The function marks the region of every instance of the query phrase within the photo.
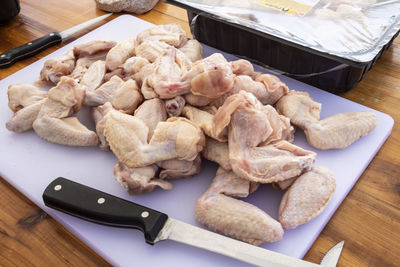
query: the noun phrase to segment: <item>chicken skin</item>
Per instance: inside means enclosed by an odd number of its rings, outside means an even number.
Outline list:
[[[201,157],[199,153],[198,156],[192,161],[173,159],[168,160],[157,163],[158,166],[162,169],[159,176],[161,179],[170,178],[183,178],[192,176],[201,172]]]
[[[96,40],[75,46],[74,46],[73,50],[76,60],[75,68],[69,76],[80,82],[90,66],[95,62],[100,60],[104,62],[108,53],[110,49],[116,45],[116,41],[107,41]],[[93,72],[89,77],[93,77]],[[105,66],[101,66],[103,67],[105,73]],[[103,78],[104,74],[100,77]],[[102,80],[98,81],[102,83]],[[99,84],[96,86],[97,88]]]
[[[73,50],[71,49],[64,55],[58,58],[53,58],[46,60],[40,74],[39,80],[35,83],[39,84],[37,85],[56,84],[59,82],[61,77],[71,74],[75,67],[75,62],[76,58],[75,58]]]
[[[105,116],[109,111],[114,110],[115,110],[111,104],[110,102],[107,102],[103,105],[92,108],[91,113],[91,115],[95,123],[96,127],[96,132],[98,136],[99,142],[99,148],[102,150],[106,151],[110,150],[109,145],[104,135],[104,129],[105,123],[106,121]]]
[[[202,56],[203,50],[201,45],[197,40],[191,39],[189,40],[188,40],[186,44],[180,48],[178,49],[182,52],[193,62],[195,62],[202,59],[204,57]]]
[[[189,70],[191,63],[189,59],[185,57],[178,57],[178,50],[173,47],[169,47],[160,55],[154,63],[154,69],[150,76],[149,75],[147,79],[147,83],[153,90],[161,99],[169,99],[189,92],[190,88],[183,83],[180,82],[183,75]]]
[[[268,183],[281,181],[298,175],[312,168],[316,157],[314,152],[308,151],[294,145],[282,139],[287,135],[286,131],[291,131],[291,126],[287,121],[281,120],[280,115],[270,106],[263,106],[252,94],[242,91],[237,94],[230,96],[214,117],[214,133],[217,137],[219,132],[228,127],[229,160],[233,171],[240,177],[251,181],[263,183]]]
[[[86,43],[81,44],[74,46],[73,51],[74,54],[76,58],[82,58],[88,56],[97,55],[95,54],[107,52],[116,45],[116,41],[93,40],[95,41],[90,41]]]
[[[15,83],[17,84],[10,85],[7,92],[8,98],[8,106],[13,112],[17,112],[19,110],[31,105],[44,99],[47,97],[47,92],[41,90],[37,87],[32,85],[27,84]]]
[[[209,189],[197,200],[195,208],[195,219],[210,229],[217,232],[243,241],[255,245],[259,245],[266,242],[275,242],[282,239],[284,232],[280,223],[263,211],[255,206],[246,202],[233,198],[236,197],[246,197],[251,191],[251,182],[240,178],[233,172],[219,168],[215,177]]]
[[[295,181],[298,177],[294,177],[292,178],[291,178],[278,182],[273,183],[272,186],[276,189],[281,190],[285,190],[289,188]]]
[[[139,91],[139,88],[134,80],[130,79],[126,81],[123,80],[117,76],[113,76],[108,82],[104,83],[97,89],[93,91],[87,91],[85,96],[84,103],[89,106],[97,106],[105,104],[105,103],[110,101],[114,108],[122,112],[130,114],[134,112],[137,107],[143,100],[143,98]]]
[[[258,75],[255,79],[256,82],[261,82],[264,86],[266,90],[266,94],[259,98],[259,99],[264,105],[268,104],[270,105],[274,105],[282,96],[286,95],[289,91],[289,90],[285,83],[282,82],[277,76],[270,74],[260,74],[262,75]]]
[[[181,47],[186,44],[187,40],[186,33],[180,25],[174,24],[167,24],[165,25],[160,25],[146,30],[138,34],[136,40],[138,45],[142,44],[145,41],[160,41],[168,44],[177,48]]]
[[[87,129],[85,126],[80,123],[76,117],[68,117],[73,113],[78,112],[81,106],[85,91],[72,78],[63,76],[57,86],[50,89],[47,98],[41,107],[39,114],[33,124],[33,128],[38,135],[42,138],[53,143],[74,146],[92,146],[98,144],[98,138],[96,133]]]
[[[227,98],[232,95],[237,93],[242,90],[253,94],[262,104],[267,105],[274,105],[281,97],[289,92],[288,88],[279,78],[274,75],[268,74],[259,74],[255,80],[252,76],[247,75],[237,74],[235,75],[232,89],[228,91],[224,94],[217,98],[212,100],[209,104],[218,107],[222,106]],[[235,65],[234,66],[235,61],[230,63],[233,72],[236,71],[236,73],[249,73],[250,70],[243,69],[245,70],[238,69],[234,69]],[[239,62],[243,62],[240,59]]]
[[[213,125],[213,120],[214,116],[211,114],[207,112],[191,106],[187,105],[183,108],[182,115],[184,116],[190,120],[199,127],[203,130],[204,134],[222,142],[226,142],[227,140],[227,134],[226,136],[227,130],[223,133],[218,135],[219,136],[214,135],[213,129],[214,123]]]
[[[37,101],[15,112],[13,116],[6,122],[6,128],[11,131],[19,133],[31,130],[32,128],[33,123],[36,119],[44,102],[45,102],[45,98],[41,100]]]
[[[138,56],[134,56],[126,60],[126,62],[124,63],[122,68],[123,72],[123,78],[124,80],[131,79],[135,80],[138,84],[139,85],[141,86],[142,80],[137,78],[137,77],[144,66],[150,64],[148,60],[144,58]]]
[[[106,69],[110,71],[112,71],[116,69],[126,61],[126,60],[134,55],[135,44],[135,40],[133,39],[128,39],[124,41],[111,48],[106,57],[105,63],[106,65]]]
[[[193,63],[191,70],[184,76],[182,81],[185,85],[190,81],[190,88],[191,92],[195,95],[204,96],[210,98],[216,98],[224,94],[232,89],[234,81],[234,75],[231,68],[229,64],[223,56],[222,54],[216,53],[208,57]]]
[[[133,168],[135,167],[128,167],[120,161],[114,168],[114,174],[118,182],[126,188],[130,194],[140,194],[149,192],[159,187],[165,190],[169,190],[173,188],[172,184],[164,180],[165,176],[164,174],[162,178],[160,174],[160,179],[156,178],[159,168],[155,163],[148,166]],[[152,138],[155,129],[159,122],[167,120],[167,116],[163,101],[157,98],[154,99],[147,100],[136,110],[134,116],[142,121],[148,128],[148,134],[146,142]]]
[[[315,166],[313,170],[305,173],[296,179],[296,180],[286,192],[283,197],[279,209],[279,221],[284,229],[292,229],[311,220],[321,213],[327,205],[335,190],[336,185],[333,173],[325,167],[321,166]]]
[[[205,145],[205,138],[203,133],[200,128],[193,123],[186,119],[181,117],[171,117],[165,122],[160,122],[154,132],[154,134],[149,143],[150,146],[156,148],[157,152],[163,160],[175,158],[179,160],[185,160],[190,161],[194,160]]]
[[[171,190],[173,185],[169,182],[161,179],[154,178],[158,169],[158,167],[154,164],[148,166],[137,168],[130,168],[123,164],[124,163],[118,162],[114,167],[114,174],[117,180],[123,187],[127,189],[130,194],[142,194],[147,193],[153,191],[157,186],[165,190]]]
[[[132,114],[142,102],[143,98],[139,91],[139,87],[135,81],[131,79],[127,80],[120,86],[118,88],[113,95],[111,99],[111,104],[115,109],[128,114]]]
[[[301,128],[302,129],[306,129],[307,125],[311,124],[320,120],[321,104],[316,102],[311,98],[307,92],[290,91],[287,95],[283,97],[277,102],[276,107],[277,111],[290,119],[291,123]]]
[[[321,120],[320,119],[320,109],[321,105],[313,100],[308,93],[293,91],[280,99],[276,106],[278,111],[282,114],[290,118],[291,122],[295,125],[303,129],[309,144],[316,148],[323,150],[330,149],[340,149],[345,148],[372,131],[377,126],[377,118],[376,114],[370,111],[340,113]]]
[[[99,60],[91,64],[85,72],[80,80],[80,84],[83,86],[86,91],[93,91],[99,87],[102,83],[106,72],[105,63],[103,60]]]
[[[224,169],[228,171],[232,169],[229,160],[229,152],[228,143],[226,142],[220,142],[212,138],[206,137],[206,143],[204,148],[201,153],[203,157],[209,160],[217,163]]]
[[[143,58],[152,63],[155,62],[158,57],[162,54],[165,49],[172,47],[165,42],[150,40],[149,41],[145,41],[139,45],[135,48],[135,52],[137,57]]]
[[[86,68],[86,69],[90,67],[93,63],[99,60],[104,61],[105,61],[108,50],[104,50],[106,51],[101,51],[94,54],[83,54],[84,56],[79,57],[76,62],[76,68],[80,66]],[[75,73],[75,70],[74,71]]]
[[[165,105],[163,101],[157,98],[153,98],[155,99],[146,100],[135,110],[134,115],[137,118],[141,119],[147,126],[149,131],[147,140],[150,141],[159,122],[166,121],[168,117]]]
[[[257,76],[256,72],[255,72],[252,64],[248,60],[240,59],[238,60],[232,61],[230,62],[231,68],[234,74],[239,76],[240,75],[245,75],[249,76],[253,79]]]
[[[200,129],[189,121],[183,118],[171,118],[164,122],[159,122],[149,143],[147,141],[149,130],[147,126],[141,119],[115,111],[110,111],[107,116],[104,134],[110,144],[111,149],[120,161],[129,167],[144,167],[162,161],[175,158],[181,160],[193,161],[204,146],[204,135]]]
[[[377,122],[377,118],[376,114],[370,111],[363,111],[361,112],[350,112],[337,114],[319,121],[308,126],[304,131],[309,144],[316,148],[323,150],[330,149],[341,149],[347,147],[376,128]]]
[[[184,95],[185,101],[190,105],[197,107],[203,107],[209,105],[212,100],[213,99],[207,98],[209,97],[196,95],[189,93]]]
[[[97,106],[105,104],[106,102],[110,102],[113,97],[120,86],[121,87],[124,83],[124,81],[120,78],[116,76],[111,78],[108,82],[104,83],[96,90],[86,90],[86,96],[85,94],[84,104],[90,106]]]

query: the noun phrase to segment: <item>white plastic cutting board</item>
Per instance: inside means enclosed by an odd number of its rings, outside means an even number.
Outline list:
[[[226,257],[171,241],[164,241],[152,246],[146,244],[142,233],[136,230],[114,228],[90,223],[45,207],[41,198],[44,188],[55,178],[61,176],[138,203],[163,212],[174,218],[199,226],[193,215],[195,202],[209,186],[218,166],[210,162],[203,162],[203,171],[198,175],[191,178],[173,181],[174,189],[170,191],[156,190],[148,194],[139,196],[131,196],[114,180],[113,167],[117,160],[111,152],[105,152],[95,147],[76,148],[53,144],[40,139],[33,131],[20,134],[9,132],[5,127],[5,123],[13,115],[7,105],[7,87],[14,83],[33,83],[37,78],[45,60],[51,57],[56,57],[63,54],[74,45],[97,39],[122,41],[128,38],[133,38],[140,32],[153,25],[129,15],[123,15],[1,81],[0,82],[0,175],[53,217],[113,265],[124,266],[192,266],[247,266],[245,264]],[[275,243],[262,245],[262,247],[296,257],[302,258],[321,231],[391,132],[393,120],[390,116],[373,110],[379,118],[378,127],[371,133],[344,150],[317,151],[307,144],[302,132],[296,133],[295,143],[300,146],[317,152],[317,163],[329,167],[334,173],[337,180],[337,189],[328,206],[318,217],[306,224],[292,230],[286,231],[282,241]],[[280,77],[292,89],[309,92],[314,99],[322,104],[321,118],[341,112],[372,110],[366,107],[286,77]],[[256,205],[276,219],[282,192],[272,189],[270,185],[263,185],[246,200]],[[93,125],[88,118],[87,110],[82,110],[78,117],[89,127],[93,129]],[[204,53],[206,57],[217,50],[205,46]],[[235,58],[230,55],[224,55],[231,61]]]

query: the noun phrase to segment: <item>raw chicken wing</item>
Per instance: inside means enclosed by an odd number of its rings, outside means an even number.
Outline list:
[[[186,119],[173,117],[164,122],[159,122],[149,143],[147,141],[149,129],[141,119],[115,111],[110,111],[106,116],[106,123],[104,133],[110,145],[111,149],[120,161],[129,167],[143,167],[158,162],[176,158],[180,160],[193,161],[204,146],[204,136],[201,130]]]
[[[265,87],[262,83],[254,81],[250,76],[244,75],[234,76],[234,83],[232,89],[226,93],[219,97],[215,99],[211,102],[211,105],[218,107],[222,106],[227,98],[232,95],[237,93],[243,90],[253,94],[261,103],[266,104],[267,104],[267,101],[265,101],[268,97],[268,92],[267,92]]]
[[[191,39],[189,40],[188,40],[186,44],[180,48],[178,49],[182,52],[193,62],[195,62],[202,59],[203,58],[202,55],[203,50],[201,45],[197,40]]]
[[[71,74],[75,67],[75,62],[76,58],[75,58],[73,50],[71,48],[66,54],[59,58],[53,58],[46,60],[42,69],[40,73],[40,79],[36,82],[40,85],[41,84],[57,84],[62,76],[65,76]]]
[[[237,75],[245,75],[250,76],[253,80],[256,76],[256,74],[253,67],[252,63],[247,60],[241,59],[238,60],[230,62],[231,67],[234,74]]]
[[[292,229],[311,220],[321,213],[327,205],[335,190],[336,185],[333,173],[325,167],[321,166],[315,166],[313,170],[305,173],[298,178],[283,196],[279,209],[279,221],[282,225],[284,229]]]
[[[129,79],[131,78],[135,80],[141,85],[141,79],[140,81],[136,80],[136,76],[135,74],[139,73],[142,69],[145,66],[149,64],[149,61],[147,59],[137,56],[136,56],[129,58],[124,64],[122,68],[123,68],[123,72],[124,80]]]
[[[97,106],[105,104],[107,102],[111,102],[114,108],[123,112],[131,114],[141,102],[142,102],[143,98],[135,81],[131,79],[124,81],[117,76],[113,76],[109,81],[103,84],[97,89],[93,91],[87,91],[84,102],[86,105],[93,106]]]
[[[193,106],[198,107],[203,107],[209,105],[212,100],[212,99],[209,98],[205,96],[195,95],[191,93],[187,93],[189,94],[185,94],[184,97],[187,103]]]
[[[97,40],[95,41],[91,41],[84,44],[78,45],[73,48],[75,57],[77,58],[75,67],[74,71],[69,76],[73,78],[79,82],[82,78],[90,66],[95,62],[99,60],[104,61],[106,60],[106,56],[110,49],[116,45],[116,42],[112,41],[101,41]]]
[[[147,193],[153,191],[156,187],[160,187],[165,190],[172,190],[172,184],[162,179],[158,179],[154,178],[158,169],[158,168],[155,164],[143,167],[137,168],[130,168],[123,164],[124,163],[118,162],[114,167],[114,174],[118,182],[126,188],[130,194],[140,194]]]
[[[171,46],[164,42],[158,41],[144,41],[144,42],[137,46],[135,49],[136,56],[143,58],[147,60],[152,63],[155,62],[158,57],[161,56],[162,52]]]
[[[286,131],[290,131],[290,125],[282,120],[279,114],[270,106],[263,106],[252,94],[242,91],[237,94],[230,96],[214,117],[214,133],[217,137],[219,132],[228,126],[229,159],[233,171],[240,177],[254,182],[267,183],[281,181],[299,175],[312,167],[316,157],[314,152],[304,150],[286,141],[278,141],[287,135]]]
[[[35,121],[45,100],[46,99],[42,99],[19,110],[15,112],[13,116],[11,117],[9,121],[6,122],[6,128],[11,131],[19,133],[27,131],[32,129],[33,122]]]
[[[107,102],[103,105],[95,107],[91,110],[92,114],[91,114],[95,122],[96,128],[96,132],[98,136],[99,142],[99,148],[102,150],[107,151],[110,149],[107,141],[104,135],[104,128],[106,119],[104,118],[107,113],[112,110],[115,110],[111,104],[110,102]]]
[[[74,46],[73,51],[76,58],[81,58],[85,57],[89,55],[95,55],[95,54],[107,52],[116,45],[115,41],[94,40],[83,44],[81,44]]]
[[[172,184],[166,181],[162,180],[165,176],[160,179],[155,178],[159,168],[156,164],[154,164],[147,166],[135,168],[127,166],[120,161],[114,168],[114,173],[118,181],[132,194],[138,194],[150,192],[158,186],[166,190],[172,189]],[[159,122],[167,120],[167,117],[163,101],[157,98],[155,98],[144,102],[135,112],[135,117],[145,123],[149,130],[147,140],[150,140],[153,135],[154,130]]]
[[[234,75],[230,66],[230,65],[222,55],[223,54],[216,53],[208,57],[193,63],[191,70],[183,77],[182,82],[184,84],[190,83],[190,87],[191,91],[194,95],[198,95],[203,96],[210,98],[216,98],[224,94],[232,89],[234,81]]]
[[[168,24],[164,25],[160,25],[146,30],[138,34],[136,39],[138,46],[145,41],[161,41],[178,48],[186,44],[187,38],[185,32],[180,25],[174,24]]]
[[[10,85],[7,92],[9,101],[8,104],[9,108],[15,113],[10,120],[6,124],[6,128],[11,131],[20,133],[32,129],[32,125],[34,121],[37,117],[42,106],[46,98],[48,93],[39,89],[35,86],[27,84],[15,83],[17,84]]]
[[[164,160],[175,158],[181,160],[193,161],[197,156],[197,155],[203,148],[205,144],[205,138],[203,133],[200,128],[190,121],[185,118],[179,117],[171,117],[165,122],[160,122],[154,132],[154,134],[150,141],[149,145],[155,148],[160,157],[164,157]]]
[[[37,118],[33,124],[33,128],[40,137],[54,143],[73,146],[89,146],[98,144],[98,139],[96,133],[87,129],[84,125],[81,124],[76,117],[68,117],[73,113],[79,111],[84,95],[84,90],[72,78],[64,76],[61,79],[59,83],[49,91],[48,96],[41,108]]]
[[[218,135],[214,135],[213,129],[214,123],[213,125],[213,120],[214,116],[211,114],[207,112],[191,106],[187,105],[183,108],[182,115],[184,116],[190,120],[199,127],[203,130],[204,134],[222,142],[226,142],[227,140],[227,134],[226,136],[227,131],[223,132],[223,133]]]
[[[173,47],[168,47],[154,63],[154,69],[151,75],[147,79],[148,84],[160,98],[165,99],[173,98],[173,97],[184,94],[189,92],[190,88],[185,83],[183,84],[180,82],[183,75],[188,71],[190,66],[190,62],[188,58],[181,58],[177,57],[177,49]]]
[[[80,83],[88,93],[88,91],[93,91],[99,87],[102,84],[106,70],[105,66],[105,62],[103,60],[99,60],[91,64],[85,72],[80,81]]]
[[[319,121],[320,117],[321,105],[320,103],[314,101],[307,92],[290,91],[290,92],[279,100],[276,104],[276,108],[279,113],[284,115],[290,119],[291,123],[303,129],[305,129],[308,125],[313,123]]]
[[[77,67],[89,68],[93,63],[99,60],[104,61],[108,52],[107,50],[105,51],[101,51],[94,54],[88,54],[78,58],[76,62],[76,67],[74,71],[75,72]]]
[[[142,103],[143,99],[142,95],[139,91],[139,87],[135,81],[130,79],[124,82],[115,92],[115,93],[111,99],[111,104],[115,109],[128,114],[133,114],[137,107]]]
[[[150,141],[157,126],[159,122],[166,121],[168,117],[166,111],[165,105],[163,101],[157,98],[149,100],[147,100],[142,103],[135,111],[134,113],[135,117],[140,119],[145,123],[149,130],[148,139],[146,140]]]
[[[85,95],[84,104],[90,106],[95,106],[102,105],[107,102],[111,101],[111,100],[115,94],[119,87],[121,87],[124,83],[124,81],[120,78],[116,76],[114,76],[107,82],[102,84],[98,89],[91,91],[92,90],[87,90]]]
[[[376,128],[377,122],[377,118],[376,114],[370,111],[363,111],[361,112],[350,112],[337,114],[319,121],[319,122],[311,124],[304,131],[309,144],[316,148],[324,150],[329,149],[338,149],[345,148],[369,133]]]
[[[277,76],[270,74],[262,74],[258,76],[257,76],[255,80],[255,81],[263,83],[266,89],[266,96],[262,98],[262,101],[260,100],[263,104],[267,104],[274,105],[282,96],[286,95],[289,91],[289,90],[285,83],[282,82]]]
[[[126,60],[134,55],[135,44],[135,40],[133,39],[128,39],[124,41],[111,48],[106,57],[106,69],[112,71],[116,69],[126,61]]]
[[[195,219],[210,229],[217,232],[243,241],[255,245],[259,245],[265,242],[275,242],[282,239],[284,232],[280,223],[255,206],[246,202],[233,198],[236,197],[246,197],[251,191],[251,183],[238,177],[235,173],[219,168],[215,177],[209,189],[197,200],[195,208]]]
[[[201,169],[201,157],[199,153],[198,156],[192,161],[174,159],[166,160],[156,164],[163,170],[160,173],[160,177],[161,179],[170,178],[180,178],[189,177],[194,175],[200,173]]]
[[[341,113],[331,116],[319,121],[320,104],[314,101],[307,93],[301,92],[292,92],[277,102],[277,110],[282,114],[290,118],[291,122],[304,130],[308,143],[314,147],[322,150],[331,149],[338,149],[345,148],[372,131],[377,126],[377,118],[376,114],[370,111]]]
[[[27,84],[15,83],[17,84],[10,85],[7,92],[8,98],[8,105],[11,110],[15,112],[26,107],[35,103],[42,100],[47,97],[47,92],[41,90],[35,86]]]

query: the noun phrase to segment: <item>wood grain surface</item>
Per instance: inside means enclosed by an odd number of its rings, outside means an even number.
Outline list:
[[[400,266],[400,260],[400,88],[400,38],[397,38],[383,56],[361,82],[355,88],[340,96],[388,114],[394,118],[395,124],[391,135],[336,212],[304,258],[306,260],[318,263],[328,249],[341,240],[346,241],[338,266]],[[109,264],[42,211],[3,179],[0,178],[0,266],[105,266]],[[0,25],[0,53],[39,37],[53,31],[61,31],[105,13],[97,9],[93,0],[37,0],[33,1],[21,0],[21,12],[15,19],[4,25]],[[178,23],[189,33],[186,10],[160,2],[153,10],[137,17],[156,24]],[[0,69],[0,80],[54,51],[61,46],[57,46],[49,49],[35,56],[15,64],[7,69]],[[114,13],[107,21],[119,15]]]

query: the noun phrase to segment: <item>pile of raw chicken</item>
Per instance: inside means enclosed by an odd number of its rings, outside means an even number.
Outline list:
[[[330,169],[315,165],[316,153],[301,148],[293,144],[294,126],[303,129],[309,144],[318,149],[334,149],[345,148],[374,129],[377,123],[377,116],[370,111],[344,113],[320,120],[321,105],[313,100],[308,93],[291,90],[274,75],[255,72],[251,63],[245,60],[227,61],[222,54],[216,53],[202,59],[202,47],[196,40],[188,39],[181,26],[171,24],[158,26],[141,32],[136,39],[129,39],[117,44],[113,41],[93,41],[78,45],[61,57],[47,60],[35,85],[15,84],[8,87],[9,107],[16,113],[5,125],[10,131],[23,132],[33,128],[37,135],[53,143],[72,146],[98,146],[103,150],[111,149],[120,162],[113,168],[116,179],[133,194],[146,193],[157,187],[167,190],[173,189],[168,179],[187,177],[200,173],[202,157],[215,162],[220,166],[210,187],[196,202],[195,219],[214,231],[257,245],[281,240],[285,229],[295,228],[317,216],[326,206],[335,190],[335,179]],[[259,184],[272,183],[278,189],[286,190],[280,205],[278,221],[274,219],[257,207],[239,199],[247,196],[256,190]],[[82,105],[89,106],[96,126],[96,132],[89,130],[74,116],[80,109]],[[43,91],[37,85],[50,84],[54,86],[48,91]]]

